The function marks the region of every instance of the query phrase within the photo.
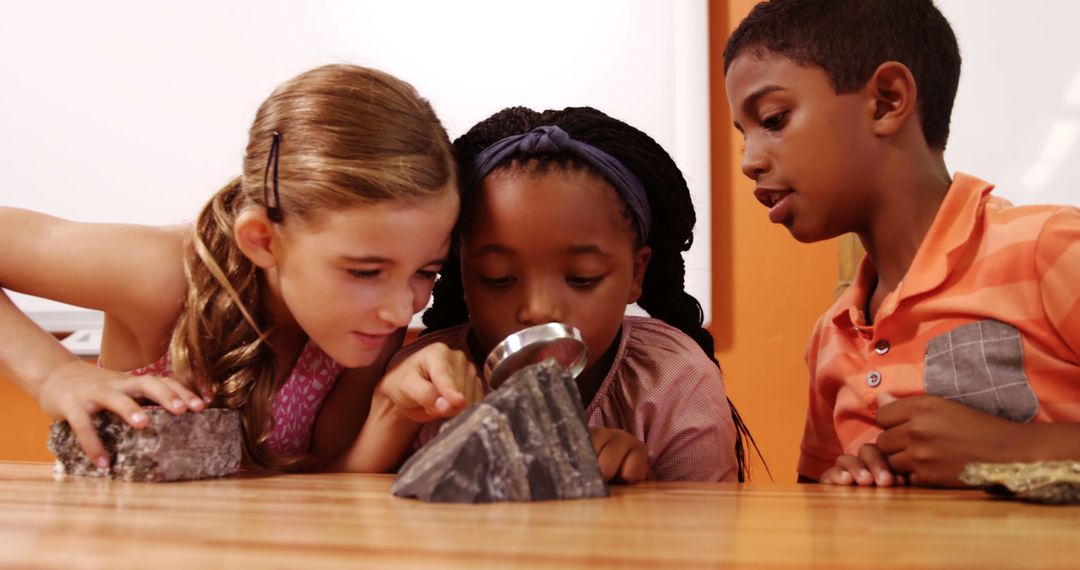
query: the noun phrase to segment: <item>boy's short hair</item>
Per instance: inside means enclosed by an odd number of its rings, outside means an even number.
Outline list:
[[[725,74],[735,57],[747,53],[769,53],[784,57],[800,65],[818,67],[824,71],[838,94],[854,92],[865,85],[880,64],[896,60],[909,68],[917,85],[919,115],[927,143],[930,147],[944,149],[948,138],[950,118],[960,75],[961,59],[956,38],[950,25],[931,0],[772,0],[757,4],[731,35],[723,53]]]

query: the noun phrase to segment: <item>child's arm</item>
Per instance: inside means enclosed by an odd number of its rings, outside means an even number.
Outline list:
[[[182,236],[178,231],[134,226],[76,223],[23,210],[0,207],[0,250],[6,253],[0,268],[0,287],[72,304],[106,311],[107,335],[110,329],[126,332],[147,346],[124,347],[131,353],[147,347],[147,363],[160,355],[150,356],[149,349],[160,350],[165,345],[183,293]],[[8,371],[15,382],[35,399],[49,417],[70,421],[86,454],[98,464],[109,461],[90,423],[90,414],[104,408],[117,413],[135,427],[142,427],[147,422],[133,398],[144,397],[158,402],[175,414],[205,406],[191,390],[170,379],[130,376],[98,368],[75,358],[54,339],[18,310],[6,295],[0,295],[0,367]]]
[[[884,453],[895,472],[909,473],[912,484],[931,486],[962,486],[957,476],[968,462],[1027,462],[1057,460],[1080,460],[1080,423],[1018,423],[1009,421],[942,398],[931,396],[916,396],[898,400],[880,407],[877,418],[885,431],[878,436],[877,447]]]
[[[417,351],[389,370],[375,389],[370,410],[358,437],[351,447],[332,465],[332,469],[357,472],[392,472],[406,458],[423,423],[436,419],[455,415],[467,405],[481,398],[482,390],[475,368],[463,352],[451,349],[442,343],[434,343]]]

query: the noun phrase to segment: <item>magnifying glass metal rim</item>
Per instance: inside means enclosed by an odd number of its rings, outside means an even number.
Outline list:
[[[484,363],[484,374],[493,388],[497,388],[511,373],[495,375],[500,364],[523,348],[539,343],[549,343],[562,340],[572,340],[580,344],[581,351],[572,363],[560,363],[568,368],[574,378],[585,368],[587,360],[587,349],[580,332],[576,327],[563,323],[552,322],[526,328],[512,334],[498,344],[489,354]]]

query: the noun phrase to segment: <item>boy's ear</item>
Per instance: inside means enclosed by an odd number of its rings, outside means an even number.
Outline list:
[[[651,247],[646,245],[637,250],[634,255],[633,262],[633,273],[630,294],[626,304],[634,303],[641,297],[643,279],[651,257]]]
[[[911,71],[903,64],[893,61],[880,64],[867,84],[874,106],[874,132],[879,136],[891,136],[897,133],[913,116],[917,116],[917,86]]]
[[[257,266],[264,269],[268,269],[276,266],[276,258],[274,254],[273,225],[262,208],[248,208],[240,213],[236,218],[233,229],[235,240],[241,252]]]

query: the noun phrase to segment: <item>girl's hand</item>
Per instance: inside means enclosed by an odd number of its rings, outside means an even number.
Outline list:
[[[825,484],[840,485],[877,486],[885,487],[906,484],[904,477],[894,473],[887,459],[878,447],[873,444],[865,444],[860,448],[858,456],[846,454],[840,456],[833,467],[824,472],[818,482]]]
[[[589,429],[597,453],[602,475],[605,481],[611,481],[615,480],[625,483],[636,483],[652,476],[647,449],[643,442],[624,430],[598,427]]]
[[[436,419],[455,415],[467,405],[481,399],[483,392],[475,366],[468,359],[464,352],[451,349],[444,343],[433,343],[411,355],[385,374],[378,388],[379,395],[390,400],[401,415],[414,422],[423,423]]]
[[[203,410],[206,404],[200,397],[176,380],[154,376],[136,376],[103,369],[81,360],[70,360],[52,370],[42,383],[37,394],[38,404],[47,416],[55,420],[67,420],[87,456],[97,467],[108,468],[109,458],[98,436],[91,420],[91,414],[104,410],[114,412],[138,430],[148,424],[148,418],[134,398],[144,398],[155,402],[177,416],[189,410],[197,412]]]

